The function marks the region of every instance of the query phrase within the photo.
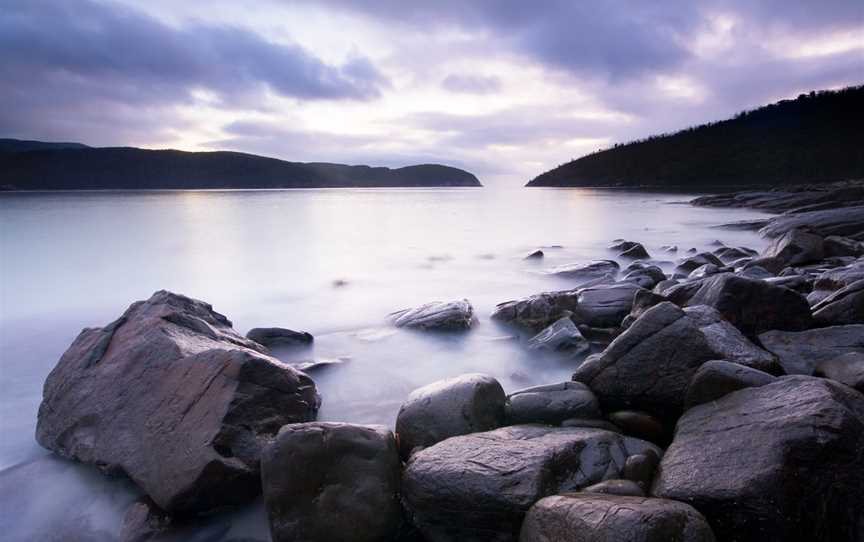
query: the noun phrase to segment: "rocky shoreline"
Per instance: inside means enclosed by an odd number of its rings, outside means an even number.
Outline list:
[[[46,380],[37,426],[37,442],[59,455],[129,478],[147,495],[128,509],[122,531],[123,542],[182,540],[191,524],[263,495],[273,541],[552,541],[855,541],[864,539],[864,184],[850,184],[793,192],[752,192],[697,198],[694,205],[754,207],[780,213],[761,226],[771,243],[763,252],[718,243],[711,251],[682,253],[672,273],[665,273],[640,242],[618,239],[610,242],[610,259],[550,268],[547,273],[572,282],[573,287],[500,303],[490,318],[526,337],[524,348],[573,361],[573,379],[506,393],[495,377],[471,373],[429,384],[412,392],[400,409],[393,431],[386,427],[315,421],[321,401],[310,367],[291,367],[272,356],[269,347],[311,343],[312,335],[280,328],[258,328],[243,337],[207,303],[163,290],[134,304],[114,323],[82,331]],[[469,300],[430,303],[390,314],[390,324],[420,333],[470,333],[478,317]],[[664,247],[664,259],[678,254],[678,247]]]

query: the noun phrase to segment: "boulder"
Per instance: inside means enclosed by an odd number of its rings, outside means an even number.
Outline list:
[[[547,497],[539,501],[529,510],[522,527],[520,542],[608,542],[616,541],[665,542],[714,542],[712,531],[702,515],[689,505],[671,500],[629,496],[592,494],[588,493],[571,493]]]
[[[563,352],[575,357],[587,354],[590,350],[590,344],[582,335],[577,327],[568,316],[564,316],[527,341],[527,345],[529,349],[557,352]]]
[[[660,461],[660,457],[656,454],[650,451],[646,451],[645,453],[629,456],[625,462],[623,474],[624,478],[636,482],[644,491],[649,488],[653,479],[656,469]]]
[[[634,283],[617,283],[612,285],[606,285],[583,288],[578,291],[578,302],[572,310],[572,319],[575,323],[592,327],[618,327],[631,310],[635,294],[644,290]]]
[[[506,396],[499,382],[490,376],[482,374],[467,374],[439,381],[414,390],[400,408],[395,425],[401,456],[407,459],[416,449],[428,447],[450,437],[494,429],[504,424]]]
[[[774,277],[774,275],[768,271],[761,267],[753,266],[736,273],[739,276],[752,279],[761,280],[769,279]]]
[[[703,364],[694,375],[688,387],[685,398],[685,409],[704,403],[716,400],[734,391],[750,387],[756,387],[768,384],[776,380],[774,376],[759,370],[721,360],[712,360]]]
[[[299,332],[283,328],[273,327],[271,328],[254,328],[249,331],[246,336],[249,339],[269,348],[280,347],[291,347],[306,346],[312,343],[314,339],[312,335],[307,332]]]
[[[147,300],[134,303],[118,320],[104,327],[85,329],[67,350],[45,382],[36,433],[38,443],[62,456],[99,466],[106,471],[126,474],[167,512],[199,512],[250,500],[260,492],[259,463],[261,450],[283,424],[313,420],[321,403],[314,382],[306,375],[260,352],[264,347],[235,333],[230,321],[206,303],[161,290]]]
[[[467,299],[447,302],[431,302],[418,307],[395,312],[390,315],[391,320],[396,327],[403,327],[424,330],[449,331],[459,331],[469,329],[474,321],[473,307]]]
[[[812,288],[812,293],[806,297],[811,306],[815,305],[836,291],[841,289],[859,280],[864,280],[864,259],[860,259],[850,264],[837,268],[824,271],[815,278]]]
[[[782,262],[784,266],[800,265],[820,260],[825,256],[823,237],[797,229],[792,229],[773,240],[764,252],[762,256],[775,258]]]
[[[682,302],[681,297],[669,293],[668,297],[682,306],[706,305],[717,309],[723,317],[749,337],[754,337],[760,333],[770,330],[781,330],[796,331],[809,328],[812,322],[810,307],[805,298],[793,290],[761,281],[738,276],[730,273],[722,273],[702,280],[695,292],[688,291],[689,298]]]
[[[626,268],[621,282],[631,282],[641,287],[649,290],[653,288],[659,283],[666,280],[666,276],[662,269],[655,265],[644,265],[640,263],[634,263]]]
[[[576,290],[546,292],[515,300],[499,303],[490,318],[494,320],[537,332],[551,324],[566,314],[571,314],[578,304],[578,293]]]
[[[768,350],[776,355],[785,372],[789,374],[812,375],[815,369],[820,363],[848,353],[864,353],[864,325],[860,324],[829,327],[798,332],[791,332],[773,331],[764,333],[759,336],[760,343]]]
[[[649,443],[600,429],[570,428],[557,428],[534,425],[517,425],[483,433],[453,437],[415,454],[405,468],[402,486],[403,501],[424,538],[431,541],[458,540],[463,542],[478,541],[516,541],[524,515],[535,502],[543,497],[565,491],[575,491],[606,479],[619,478],[627,457],[648,450],[659,451]]]
[[[775,355],[755,345],[736,328],[723,318],[717,310],[705,305],[697,305],[685,308],[684,313],[695,322],[704,336],[711,350],[717,354],[717,359],[722,359],[775,375],[784,373],[783,369]]]
[[[864,206],[860,205],[796,213],[787,213],[772,218],[760,229],[760,233],[768,237],[778,237],[794,229],[806,228],[810,232],[826,237],[834,235],[854,237],[864,231]]]
[[[647,310],[626,330],[613,341],[602,354],[588,357],[577,369],[572,379],[584,383],[592,389],[605,409],[634,409],[643,410],[662,416],[675,415],[681,411],[686,390],[693,375],[704,362],[713,359],[723,359],[760,367],[773,365],[775,361],[771,355],[761,351],[708,308],[692,310],[690,315],[670,302],[663,302]]]
[[[658,304],[668,300],[665,296],[646,290],[637,290],[634,294],[632,307],[630,312],[622,322],[621,327],[626,329],[648,309]]]
[[[774,257],[761,257],[759,258],[751,259],[750,261],[743,264],[741,270],[746,270],[750,268],[757,267],[761,268],[775,275],[781,272],[786,266],[785,262],[782,259]]]
[[[560,425],[562,427],[591,428],[601,429],[621,434],[623,434],[619,427],[604,419],[588,418],[569,418],[569,419],[562,421]]]
[[[710,263],[698,267],[689,273],[687,276],[688,279],[701,279],[722,272],[722,270],[727,268],[722,268],[716,265]]]
[[[612,479],[597,483],[583,489],[582,492],[626,496],[631,496],[644,497],[645,493],[644,489],[634,481],[625,479]]]
[[[680,261],[675,269],[676,273],[686,276],[696,269],[707,264],[712,264],[722,268],[723,262],[713,254],[709,252],[702,252],[689,257],[685,258]]]
[[[280,430],[275,440],[262,454],[262,473],[264,500],[269,519],[273,542],[318,540],[365,541],[371,542],[392,539],[400,525],[401,509],[398,497],[401,465],[394,435],[387,427],[315,422],[287,425]]]
[[[636,243],[635,245],[625,250],[618,255],[623,258],[634,259],[645,259],[650,258],[650,255],[642,244]]]
[[[723,263],[730,263],[743,258],[750,258],[759,254],[758,252],[752,249],[745,247],[729,247],[723,246],[713,251],[713,254],[717,256]]]
[[[789,376],[760,387],[739,390],[720,399],[688,410],[678,422],[674,441],[664,455],[652,488],[652,495],[686,502],[704,514],[719,539],[757,542],[828,540],[835,542],[850,542],[864,539],[864,522],[860,513],[864,508],[864,396],[847,387],[828,380],[802,376]]]
[[[508,410],[508,421],[513,424],[538,423],[553,425],[557,425],[566,420],[575,418],[590,419],[599,418],[601,414],[597,399],[591,390],[583,384],[576,382],[569,381],[562,383],[538,386],[517,391],[508,396],[509,405]]]
[[[813,280],[811,277],[804,275],[788,275],[790,276],[778,277],[769,277],[763,280],[773,285],[785,287],[801,293],[802,295],[811,293],[813,286]],[[808,304],[810,301],[808,297]]]
[[[614,280],[620,267],[618,263],[612,260],[593,260],[586,264],[569,264],[560,266],[547,270],[547,274],[584,283],[590,281],[609,277]]]
[[[545,256],[543,251],[541,250],[536,250],[527,255],[524,259],[541,259]]]
[[[629,410],[621,410],[610,413],[608,416],[609,421],[621,429],[623,434],[651,442],[660,446],[666,446],[671,439],[672,430],[663,421],[648,413],[639,411]]]
[[[864,255],[864,243],[846,237],[838,236],[829,236],[824,239],[824,251],[826,257],[851,256],[858,257]]]
[[[823,326],[864,323],[864,278],[838,290],[820,301],[812,307],[814,321],[819,325]]]
[[[831,379],[846,385],[864,393],[864,352],[850,352],[834,358],[823,360],[817,364],[814,372],[815,376],[818,376]]]

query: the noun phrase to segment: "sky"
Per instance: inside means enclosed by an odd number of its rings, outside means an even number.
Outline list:
[[[638,0],[255,0],[0,0],[0,137],[191,150],[237,150],[292,160],[397,166],[440,162],[470,170],[489,186],[520,185],[552,167],[613,144],[722,118],[803,92],[864,83],[864,3],[860,0],[665,0],[661,2]]]

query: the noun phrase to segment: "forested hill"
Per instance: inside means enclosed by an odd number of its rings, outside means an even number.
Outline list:
[[[785,100],[750,111],[740,113],[731,119],[690,128],[675,133],[655,136],[584,156],[540,175],[529,182],[527,186],[649,186],[712,187],[830,181],[864,177],[864,85],[838,90],[804,93],[794,100]]]
[[[217,189],[349,187],[399,187],[482,186],[474,175],[461,169],[435,164],[415,165],[396,169],[323,163],[300,163],[235,152],[186,152],[174,150],[149,150],[126,147],[93,148],[78,144],[53,144],[0,139],[0,188],[7,190],[143,189]]]

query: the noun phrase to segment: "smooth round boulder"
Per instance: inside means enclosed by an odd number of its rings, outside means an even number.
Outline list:
[[[773,382],[776,377],[762,371],[722,360],[712,360],[703,364],[694,375],[688,387],[685,398],[685,408],[690,408],[697,405],[718,399],[734,391],[750,387],[757,387]]]
[[[398,414],[395,427],[401,456],[406,459],[417,449],[425,448],[450,437],[491,430],[504,425],[506,396],[499,382],[491,376],[480,374],[467,374],[435,382],[413,391],[402,405]]]
[[[650,450],[646,450],[646,452],[629,456],[625,463],[623,474],[624,479],[630,480],[637,483],[643,490],[647,490],[651,485],[656,469],[660,461],[660,456]]]
[[[593,494],[581,492],[547,497],[539,501],[529,510],[522,527],[519,542],[623,542],[636,541],[643,542],[714,542],[715,538],[706,520],[699,512],[689,505],[671,500],[629,496]]]
[[[558,425],[565,420],[576,418],[599,418],[601,413],[597,399],[591,390],[582,383],[569,381],[561,383],[532,387],[515,392],[509,396],[508,419],[511,424],[538,423],[553,425]]]
[[[348,542],[371,542],[391,539],[399,528],[401,511],[398,496],[401,466],[393,433],[384,426],[368,426],[337,423],[314,422],[286,425],[280,430],[273,443],[264,450],[261,462],[262,486],[273,542],[290,542],[337,540]]]

